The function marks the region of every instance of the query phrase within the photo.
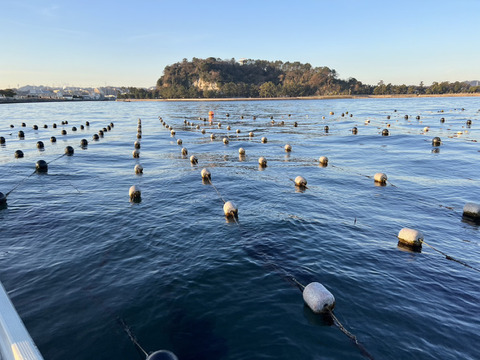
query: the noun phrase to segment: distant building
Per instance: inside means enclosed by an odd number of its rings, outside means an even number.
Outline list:
[[[238,60],[238,62],[240,65],[244,65],[247,64],[248,60],[246,58],[242,58]]]

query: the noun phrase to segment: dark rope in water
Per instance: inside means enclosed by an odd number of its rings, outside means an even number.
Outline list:
[[[422,243],[426,244],[428,246],[445,257],[448,260],[450,260],[458,263],[473,270],[480,272],[480,269],[473,267],[466,263],[460,260],[456,259],[437,249],[431,245],[422,240]]]
[[[122,326],[124,331],[125,331],[128,336],[137,349],[141,350],[146,357],[150,356],[149,355],[141,346],[130,328],[125,322],[122,318],[117,318],[117,319]]]

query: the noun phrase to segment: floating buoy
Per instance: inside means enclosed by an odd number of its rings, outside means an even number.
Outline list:
[[[331,110],[329,114],[331,115],[334,115],[334,112],[332,111]]]
[[[141,133],[137,133],[137,137],[136,135],[137,139],[141,139],[142,137]]]
[[[429,130],[429,127],[427,126],[428,127],[424,127],[423,131],[426,132],[430,131]]]
[[[238,216],[238,209],[236,205],[232,202],[231,201],[226,201],[223,208],[224,212],[224,213],[227,218],[232,218],[230,217],[237,218]]]
[[[143,174],[143,168],[140,164],[136,164],[134,168],[135,174]]]
[[[14,154],[15,158],[22,158],[24,157],[24,153],[20,150],[16,150]]]
[[[249,132],[249,137],[254,137],[254,133],[253,132]]]
[[[140,149],[141,145],[139,141],[135,141],[134,144],[134,148],[136,149]]]
[[[192,164],[194,165],[198,164],[198,160],[196,156],[192,155],[190,158],[191,165]]]
[[[214,116],[214,112],[213,111],[209,111],[208,115],[212,117]]]
[[[74,154],[74,150],[72,146],[67,146],[65,149],[65,154],[68,156],[72,156]]]
[[[292,150],[292,148],[290,144],[286,144],[284,148],[286,152],[291,152]]]
[[[57,128],[57,124],[55,123],[53,123],[52,127],[55,128]]]
[[[44,149],[44,143],[42,141],[38,141],[36,144],[37,148],[40,149]]]
[[[26,136],[25,135],[23,131],[19,131],[18,133],[18,137],[21,139],[22,139]]]
[[[410,116],[406,115],[404,117],[407,121],[409,117]]]
[[[4,136],[0,137],[0,144],[5,144],[6,141],[4,137],[2,137]]]
[[[328,165],[328,157],[324,156],[321,156],[319,159],[319,161],[320,165],[324,166],[324,167]]]
[[[133,158],[139,158],[140,156],[140,151],[138,149],[134,149],[132,154],[133,156]]]
[[[239,148],[238,153],[239,151],[239,155],[245,155],[245,149],[243,148]]]
[[[23,127],[26,127],[26,123],[22,122],[24,123],[21,123],[22,128]]]
[[[374,176],[374,181],[377,183],[382,184],[386,184],[387,180],[387,175],[383,173],[376,173]]]
[[[112,129],[114,127],[114,123],[112,122],[109,124]]]
[[[440,120],[441,123],[444,123],[445,122],[445,118],[443,116]]]
[[[188,155],[188,151],[187,148],[183,147],[181,150],[181,154],[184,156]]]
[[[215,134],[212,133],[210,136],[211,140],[214,140],[215,138]]]
[[[105,127],[102,129],[104,133],[108,132],[108,129]],[[75,129],[76,131],[76,128]]]
[[[90,125],[89,121],[86,121],[85,124],[88,128]]]
[[[218,126],[218,128],[221,128],[221,123],[219,121]]]
[[[84,148],[88,146],[88,141],[85,139],[81,139],[80,144],[81,147]]]
[[[312,282],[305,287],[303,291],[303,297],[304,301],[311,310],[316,314],[329,312],[333,310],[335,306],[335,299],[333,295],[321,284],[317,282]]]
[[[145,359],[148,360],[178,360],[177,356],[173,353],[169,351],[165,350],[160,350],[152,353]]]
[[[46,161],[42,160],[38,160],[36,163],[36,171],[40,173],[44,173],[48,172],[48,165]]]
[[[14,125],[12,124],[10,124],[10,128],[14,128]]]
[[[67,135],[67,131],[63,129],[61,132],[61,135]]]
[[[441,144],[441,138],[439,137],[434,137],[432,140],[432,145],[435,146],[440,146]]]
[[[268,141],[266,137],[262,137],[261,140],[262,143],[267,143],[267,141]]]
[[[231,127],[228,125],[226,129],[229,131],[231,130]]]
[[[258,161],[260,167],[266,167],[267,165],[267,161],[264,157],[260,157]]]
[[[238,134],[242,132],[241,131],[240,129],[236,129],[236,133]]]
[[[389,130],[387,129],[383,129],[382,132],[382,136],[389,136]]]
[[[38,126],[37,125],[33,125],[33,130],[38,130]]]
[[[466,123],[467,126],[471,126],[472,122],[472,120],[467,120]]]
[[[202,179],[207,180],[211,180],[211,174],[209,170],[205,168],[203,170],[202,168],[201,175]]]
[[[84,130],[84,125],[80,125],[80,129],[83,130]]]
[[[297,121],[296,123],[295,121],[293,124],[294,127],[297,127],[298,125]]]
[[[391,116],[389,115],[388,114],[387,119],[390,120]]]
[[[471,203],[466,203],[463,209],[463,216],[477,220],[477,221],[480,220],[480,206],[479,204]]]
[[[171,130],[171,136],[175,136],[176,132],[175,134],[175,130]]]
[[[77,129],[74,125],[72,128],[72,132],[73,130],[74,132],[78,130]]]
[[[306,179],[305,178],[301,176],[297,176],[294,181],[296,186],[301,187],[306,187],[307,183]]]
[[[420,231],[408,228],[402,228],[398,234],[399,244],[416,249],[421,249],[422,245],[422,242],[424,238],[422,233]]]
[[[370,121],[368,118],[367,120],[365,120],[364,124],[367,125],[371,122]]]
[[[327,132],[329,131],[329,126],[327,125],[325,126],[324,127],[324,131]]]
[[[358,131],[357,127],[353,127],[352,130],[352,134],[356,134],[355,135],[359,132]]]
[[[110,125],[107,125],[107,131],[111,131],[111,129],[112,129]]]
[[[51,142],[54,143],[56,142],[56,137],[54,136],[53,135],[50,139]]]
[[[177,139],[177,145],[182,145],[182,139]]]
[[[102,130],[99,130],[98,133],[99,137],[102,137],[103,139],[104,133]]]
[[[95,141],[99,140],[99,135],[97,134],[93,134],[93,138],[92,136],[93,140],[95,140]]]
[[[204,130],[203,128],[201,131],[202,134],[205,134],[206,132],[205,128]]]
[[[271,123],[272,125],[275,124],[275,120],[271,120]]]
[[[230,115],[229,113],[226,113],[226,114],[227,119]]]
[[[418,114],[416,117],[417,120],[420,120],[420,116]]]
[[[129,192],[130,201],[135,202],[140,202],[141,200],[141,191],[139,187],[135,185],[134,185],[130,187]]]
[[[252,116],[254,117],[251,119],[256,120],[256,116]]]
[[[223,142],[225,145],[229,143],[229,142],[228,138],[224,137],[226,138],[223,138]]]

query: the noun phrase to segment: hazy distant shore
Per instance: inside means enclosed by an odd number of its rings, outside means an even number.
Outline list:
[[[342,95],[320,96],[298,97],[285,97],[263,98],[195,98],[173,99],[118,99],[115,101],[124,102],[132,102],[153,101],[168,102],[191,101],[195,102],[214,101],[254,101],[277,100],[318,100],[341,99],[349,99],[390,98],[406,98],[449,97],[480,97],[480,93],[460,93],[458,94],[424,94],[420,95],[412,94],[386,95]]]

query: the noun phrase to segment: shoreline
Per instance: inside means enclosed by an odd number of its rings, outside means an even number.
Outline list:
[[[290,100],[327,100],[350,99],[373,99],[396,98],[426,98],[449,97],[480,97],[480,93],[459,93],[457,94],[405,94],[383,95],[332,95],[320,96],[298,97],[285,97],[263,98],[195,98],[173,99],[117,99],[116,102],[183,102],[181,101],[190,102],[217,102],[240,101],[267,101],[271,100],[275,101]]]

